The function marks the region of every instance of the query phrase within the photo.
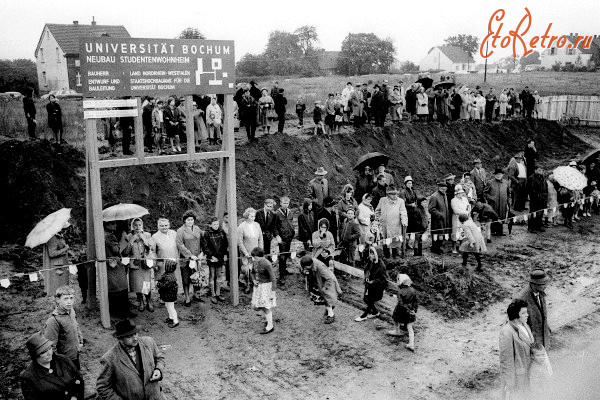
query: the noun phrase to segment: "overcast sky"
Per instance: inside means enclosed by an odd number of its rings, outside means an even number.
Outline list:
[[[419,62],[431,47],[442,44],[447,36],[461,33],[472,34],[482,39],[486,34],[490,17],[499,7],[506,10],[504,34],[517,27],[518,21],[525,15],[524,6],[528,7],[533,17],[532,26],[526,37],[544,34],[548,24],[553,23],[550,33],[557,36],[574,32],[584,35],[600,34],[600,0],[582,0],[575,2],[560,0],[531,0],[527,2],[512,0],[499,2],[446,0],[410,1],[349,0],[337,1],[319,0],[291,1],[273,0],[243,1],[221,0],[217,1],[195,0],[162,1],[112,0],[57,0],[43,1],[20,0],[2,2],[2,22],[0,26],[0,59],[25,58],[34,59],[34,51],[45,23],[57,23],[68,24],[75,20],[82,24],[90,24],[93,15],[99,24],[124,25],[132,37],[149,38],[173,38],[186,27],[197,27],[210,39],[235,40],[236,59],[249,52],[258,53],[263,51],[270,32],[276,30],[292,31],[303,25],[315,25],[320,39],[320,46],[327,50],[339,50],[342,42],[348,33],[372,32],[381,38],[391,37],[396,47],[396,59]],[[512,51],[499,49],[490,60],[512,54]]]

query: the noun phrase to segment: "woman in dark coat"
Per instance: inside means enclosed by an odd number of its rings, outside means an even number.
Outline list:
[[[80,400],[84,400],[84,384],[83,379],[75,366],[69,358],[63,355],[55,354],[52,349],[52,343],[40,333],[34,333],[25,344],[31,357],[32,361],[20,375],[21,390],[25,400],[70,400],[75,399]]]
[[[408,213],[408,223],[407,232],[409,235],[413,233],[415,234],[414,243],[414,256],[422,256],[422,239],[423,233],[427,230],[429,223],[426,211],[423,204],[426,202],[426,198],[422,196],[419,196],[416,202],[416,206]]]
[[[316,229],[314,214],[313,209],[313,202],[310,198],[305,198],[303,202],[303,208],[302,212],[298,217],[298,238],[303,244],[305,250],[309,250],[312,244],[311,241],[312,234]]]
[[[62,112],[61,108],[56,99],[55,95],[51,94],[49,97],[49,102],[46,107],[48,115],[48,124],[49,128],[53,131],[55,141],[58,143],[62,142],[63,125],[62,120]]]
[[[368,258],[364,268],[365,282],[365,293],[363,299],[367,305],[367,307],[361,316],[355,318],[355,322],[360,322],[370,318],[376,318],[380,314],[375,305],[376,302],[382,299],[384,290],[387,288],[388,276],[385,265],[383,261],[383,252],[381,248],[370,246],[368,252]]]

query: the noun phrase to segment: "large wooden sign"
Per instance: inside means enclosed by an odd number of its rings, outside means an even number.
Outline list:
[[[175,39],[174,40],[129,38],[93,37],[81,37],[80,42],[81,84],[84,97],[156,96],[206,94],[218,93],[233,94],[235,90],[234,41],[216,40]]]

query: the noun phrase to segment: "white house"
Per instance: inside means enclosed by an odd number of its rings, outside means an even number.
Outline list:
[[[463,71],[467,72],[475,69],[475,65],[474,61],[461,47],[445,45],[431,48],[425,58],[423,58],[419,64],[419,70],[422,71],[439,70],[453,72]]]
[[[563,66],[569,63],[582,66],[589,66],[594,52],[600,51],[600,35],[595,35],[591,41],[589,48],[583,48],[583,41],[579,41],[577,48],[569,48],[569,46],[573,47],[578,37],[578,33],[565,35],[567,40],[565,44],[562,48],[558,48],[555,41],[551,48],[545,49],[540,56],[541,65],[546,69],[550,69],[555,63],[560,62]]]
[[[40,95],[53,90],[72,89],[81,92],[79,49],[79,37],[106,36],[126,38],[130,37],[128,31],[122,25],[98,25],[93,20],[90,25],[82,25],[73,20],[73,24],[45,24],[36,48],[35,53]]]

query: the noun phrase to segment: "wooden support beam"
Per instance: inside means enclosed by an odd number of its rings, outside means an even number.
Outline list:
[[[102,218],[102,200],[100,170],[98,166],[98,154],[96,124],[96,120],[91,119],[86,121],[86,143],[89,155],[87,168],[88,170],[91,196],[86,206],[88,207],[87,214],[90,214],[90,207],[92,218],[87,222],[92,224],[95,252],[95,259],[102,260],[106,260],[105,247],[105,239]],[[95,261],[96,270],[101,320],[102,325],[106,328],[110,328],[111,324],[108,303],[108,295],[106,261]],[[95,291],[89,295],[96,295]]]
[[[228,157],[230,156],[230,152],[225,150],[225,151],[206,152],[200,153],[194,153],[193,155],[187,154],[182,154],[162,156],[153,156],[145,157],[141,160],[137,158],[130,158],[103,160],[98,162],[98,166],[102,169],[128,166],[141,165],[175,162],[183,162],[206,159],[210,159]]]
[[[335,261],[334,262],[334,268],[347,273],[351,275],[359,278],[364,279],[364,271],[360,269]]]
[[[92,204],[91,195],[92,197],[91,181],[89,168],[90,162],[90,152],[95,150],[88,144],[86,147],[86,224],[87,232],[86,236],[87,240],[87,260],[96,260],[95,239],[93,226],[94,224],[94,219],[91,204]],[[86,304],[86,308],[90,310],[96,309],[97,305],[96,282],[96,268],[89,265],[87,269],[88,283],[88,291]],[[91,126],[96,127],[97,120],[86,121],[86,139],[96,130],[91,130]]]
[[[136,97],[137,103],[138,115],[135,119],[135,125],[134,123],[135,129],[135,155],[141,162],[144,158],[144,135],[142,114],[141,99]]]
[[[224,100],[224,128],[223,147],[228,154],[228,157],[223,159],[225,180],[224,187],[227,193],[227,205],[229,220],[229,232],[228,236],[229,246],[230,293],[232,304],[236,307],[239,303],[238,264],[237,229],[237,201],[236,180],[235,157],[234,116],[234,112],[233,95],[227,93]]]
[[[217,191],[215,212],[215,216],[221,220],[223,218],[227,205],[227,188],[225,184],[226,180],[225,165],[225,159],[221,157],[220,161],[219,172],[219,177]]]
[[[186,129],[187,149],[187,153],[191,158],[195,153],[195,146],[194,125],[193,106],[192,108],[193,98],[190,94],[186,98],[185,106],[186,118]]]

